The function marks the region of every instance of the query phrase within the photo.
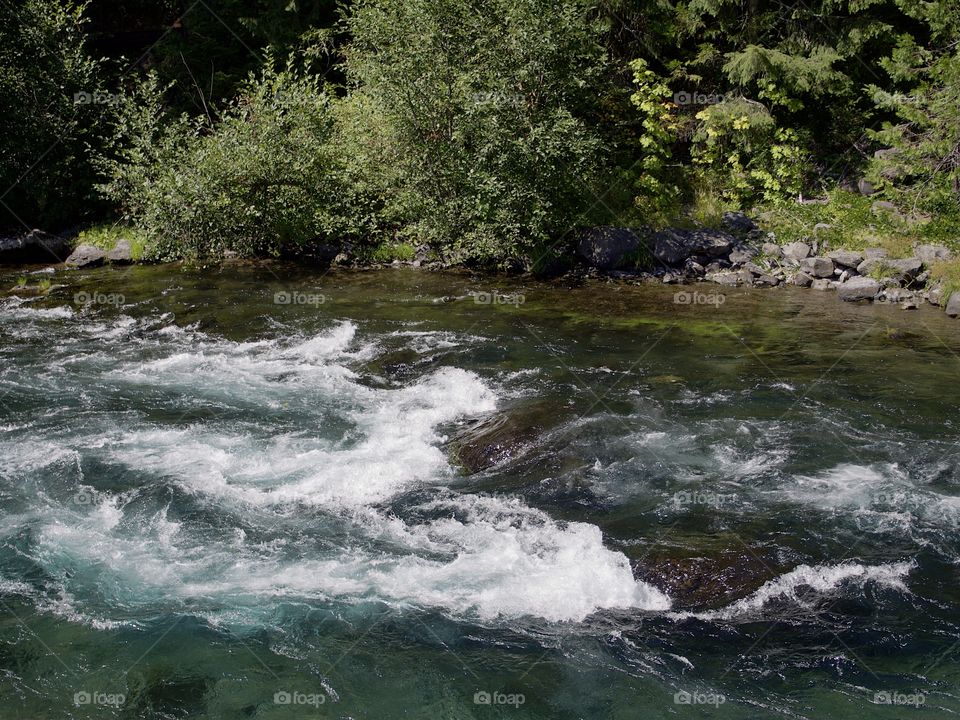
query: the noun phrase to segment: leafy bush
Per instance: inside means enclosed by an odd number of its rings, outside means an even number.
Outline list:
[[[485,0],[478,5],[464,0],[365,0],[355,5],[346,24],[353,38],[346,51],[348,80],[353,94],[345,140],[360,172],[384,199],[386,216],[402,225],[401,235],[434,244],[449,260],[509,263],[537,257],[549,244],[570,232],[593,202],[590,189],[598,177],[605,146],[590,121],[606,65],[600,26],[580,0]]]
[[[121,207],[126,219],[144,230],[151,239],[150,255],[157,259],[218,257],[228,249],[247,255],[275,254],[321,238],[340,238],[352,229],[345,220],[337,170],[328,143],[331,132],[330,98],[319,88],[317,79],[297,73],[289,66],[280,72],[268,69],[245,84],[239,97],[223,112],[219,122],[212,126],[206,119],[170,118],[163,114],[160,88],[155,79],[148,80],[137,95],[126,100],[118,127],[115,153],[102,162],[108,178],[101,190]]]
[[[0,28],[0,156],[0,227],[28,225],[60,226],[74,221],[89,207],[94,176],[89,160],[88,146],[97,144],[97,121],[111,112],[111,96],[103,92],[99,64],[92,59],[85,48],[83,6],[68,0],[13,0],[4,11],[4,19]]]

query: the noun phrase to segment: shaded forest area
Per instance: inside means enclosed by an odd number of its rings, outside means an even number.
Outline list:
[[[808,3],[726,0],[598,3],[591,0],[364,0],[343,5],[285,0],[89,3],[43,0],[0,0],[0,144],[0,225],[9,229],[123,228],[141,238],[146,256],[158,260],[217,257],[229,250],[249,257],[345,246],[373,258],[403,257],[424,246],[446,262],[528,269],[566,257],[577,229],[594,225],[714,225],[727,210],[744,210],[790,224],[816,223],[820,211],[843,233],[871,225],[870,205],[881,197],[897,206],[888,229],[904,237],[955,242],[960,230],[960,6],[948,0],[812,0]]]

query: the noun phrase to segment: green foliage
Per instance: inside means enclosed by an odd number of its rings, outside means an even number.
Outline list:
[[[640,132],[637,142],[640,158],[637,164],[639,175],[636,184],[639,194],[635,202],[649,224],[656,225],[666,224],[671,215],[675,215],[681,195],[681,180],[669,162],[673,155],[672,149],[678,140],[679,124],[674,104],[670,102],[672,94],[664,78],[656,74],[644,59],[636,59],[630,65],[633,72],[634,92],[630,98],[640,117]]]
[[[347,140],[358,171],[385,200],[386,216],[402,224],[401,234],[433,245],[450,260],[508,264],[537,256],[543,248],[570,232],[593,202],[591,187],[597,183],[604,145],[590,121],[606,65],[600,26],[590,18],[589,7],[578,0],[485,0],[479,5],[462,0],[365,0],[356,4],[346,23],[353,38],[346,51],[346,68],[352,94]]]
[[[219,122],[212,128],[201,119],[167,118],[162,111],[161,96],[156,81],[151,79],[125,104],[117,130],[117,152],[102,162],[108,179],[101,189],[122,208],[125,218],[145,231],[151,239],[149,254],[157,259],[220,257],[227,249],[246,255],[275,254],[317,239],[342,237],[348,229],[340,212],[339,185],[328,142],[331,132],[330,100],[313,77],[305,77],[288,67],[280,72],[267,68],[260,77],[248,80],[238,98],[225,109]]]
[[[892,63],[889,68],[895,77],[911,76],[916,83],[909,93],[892,93],[873,86],[872,90],[878,105],[896,112],[898,122],[886,122],[882,129],[872,132],[871,137],[890,148],[874,158],[872,178],[885,190],[887,195],[906,205],[925,208],[938,214],[956,217],[960,214],[960,52],[955,47],[933,60],[905,38],[899,49],[913,48],[911,55],[925,64],[921,67]]]
[[[108,252],[114,249],[120,240],[125,240],[130,243],[132,260],[139,260],[145,257],[150,243],[150,238],[138,228],[127,226],[111,224],[100,224],[84,229],[77,235],[75,245],[89,244]]]
[[[755,200],[776,203],[800,194],[803,188],[806,156],[798,142],[797,133],[792,129],[777,128],[773,118],[763,105],[739,97],[707,107],[696,115],[700,123],[693,137],[691,153],[694,164],[700,167],[705,184],[709,187],[719,187],[724,198],[745,205]]]
[[[942,285],[943,289],[942,300],[942,304],[945,305],[953,293],[960,292],[960,258],[956,258],[948,261],[942,261],[933,265],[931,269],[931,278]]]
[[[4,19],[0,26],[0,146],[0,227],[34,226],[43,224],[57,226],[73,220],[89,206],[92,178],[87,147],[97,144],[97,122],[110,111],[110,96],[104,93],[98,65],[85,49],[83,6],[68,0],[13,0],[5,4]]]

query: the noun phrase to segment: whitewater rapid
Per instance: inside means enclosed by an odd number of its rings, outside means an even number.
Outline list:
[[[39,428],[31,440],[0,433],[4,482],[39,488],[39,504],[26,502],[20,519],[31,518],[35,543],[29,552],[49,576],[40,594],[48,607],[77,620],[92,597],[100,607],[117,608],[116,618],[93,612],[87,619],[103,627],[153,607],[209,607],[212,621],[224,610],[251,610],[269,602],[308,600],[374,601],[428,608],[483,620],[531,616],[553,621],[578,621],[603,608],[667,611],[671,599],[651,585],[635,579],[626,556],[605,547],[600,529],[587,523],[557,521],[514,497],[450,490],[457,473],[444,453],[442,427],[497,410],[497,392],[473,372],[445,366],[403,387],[377,388],[361,383],[351,364],[377,356],[376,341],[360,342],[356,323],[340,321],[318,335],[238,343],[172,324],[168,318],[91,323],[67,309],[47,312],[8,307],[21,321],[20,333],[30,335],[30,324],[52,319],[70,322],[77,339],[47,361],[41,373],[56,380],[55,393],[121,398],[136,393],[164,406],[165,422],[153,422],[145,411],[79,409],[70,432],[54,438]],[[213,407],[231,420],[211,422],[187,420],[192,414]],[[430,333],[415,333],[410,340],[420,345],[431,341]],[[433,341],[448,346],[456,341],[446,333]]]

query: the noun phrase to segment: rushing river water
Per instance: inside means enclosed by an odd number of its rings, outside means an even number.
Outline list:
[[[168,267],[60,273],[48,294],[0,294],[0,718],[937,718],[960,713],[959,325],[932,310],[850,306],[815,291],[694,289],[695,297],[664,287],[526,285],[410,271],[320,274],[277,265],[196,274]],[[468,473],[457,454],[492,437],[497,464]],[[17,276],[0,273],[2,288],[13,287]]]

